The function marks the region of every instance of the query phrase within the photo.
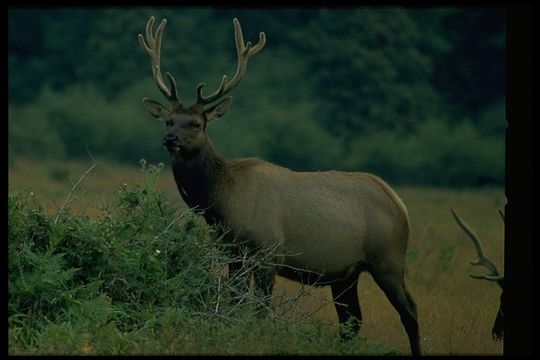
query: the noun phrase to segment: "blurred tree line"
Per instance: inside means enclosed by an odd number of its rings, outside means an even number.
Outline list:
[[[205,80],[207,92],[216,89],[223,74],[232,75],[236,67],[232,17],[239,17],[246,41],[257,41],[259,30],[267,34],[266,49],[250,60],[244,81],[233,93],[234,103],[226,116],[210,126],[209,132],[220,152],[227,157],[256,156],[298,170],[340,169],[373,172],[393,183],[453,186],[471,186],[504,183],[505,77],[505,13],[503,8],[347,8],[257,9],[136,7],[132,8],[10,8],[8,17],[9,161],[20,155],[38,158],[87,157],[89,152],[94,155],[135,164],[140,158],[168,163],[168,155],[160,145],[164,127],[151,118],[143,107],[141,99],[147,96],[166,103],[154,84],[147,58],[137,43],[137,33],[143,33],[148,16],[169,19],[162,46],[162,71],[171,72],[177,80],[182,101],[189,105],[195,101],[195,86]]]

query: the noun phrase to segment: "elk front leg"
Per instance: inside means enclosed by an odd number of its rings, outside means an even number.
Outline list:
[[[256,307],[257,313],[262,316],[266,315],[271,309],[271,298],[273,290],[274,283],[276,271],[274,266],[264,264],[260,264],[257,268],[254,273],[255,290],[256,302],[257,300]]]
[[[350,340],[356,336],[362,324],[362,317],[357,290],[358,276],[355,277],[338,281],[331,284],[332,295],[340,324],[350,323],[352,329],[341,329],[340,335],[343,340]]]
[[[240,255],[235,253],[234,258],[228,265],[229,271],[228,275],[234,287],[240,292],[244,293],[248,291],[250,284],[251,273],[246,269],[246,261]]]

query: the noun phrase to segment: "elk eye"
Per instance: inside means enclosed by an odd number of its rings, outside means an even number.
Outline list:
[[[186,126],[187,128],[192,129],[199,129],[200,125],[199,123],[193,122],[192,123],[188,123]]]
[[[171,125],[172,127],[172,121],[168,120],[166,121],[165,122],[166,126],[170,127]]]

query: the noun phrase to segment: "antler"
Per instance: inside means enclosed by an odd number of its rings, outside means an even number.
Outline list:
[[[475,246],[479,259],[476,261],[469,261],[473,265],[478,265],[486,267],[492,273],[483,275],[468,274],[472,277],[478,279],[483,279],[493,281],[499,281],[504,279],[504,275],[500,275],[496,268],[495,264],[485,256],[484,250],[479,238],[476,234],[463,220],[452,207],[451,211],[453,215],[457,222],[460,226],[469,236],[472,240]],[[504,214],[499,208],[499,211],[504,221]]]
[[[149,19],[146,26],[146,42],[142,34],[138,34],[138,40],[140,45],[145,51],[150,60],[154,80],[158,88],[171,103],[180,103],[178,96],[175,79],[168,71],[166,74],[171,85],[170,91],[162,79],[160,67],[160,55],[162,36],[167,20],[163,19],[159,25],[154,36],[153,31],[153,26],[155,19],[152,15]]]
[[[504,223],[505,221],[505,215],[504,211],[500,208],[498,208],[499,215],[500,215],[503,221]]]
[[[224,75],[222,79],[221,84],[217,90],[207,97],[202,95],[202,88],[206,85],[204,82],[199,84],[196,89],[197,93],[197,102],[202,105],[205,105],[215,101],[228,93],[237,86],[244,76],[246,70],[248,59],[256,54],[264,47],[266,40],[264,31],[259,33],[259,42],[253,47],[251,41],[244,45],[244,41],[241,27],[237,18],[233,19],[235,35],[235,39],[238,59],[236,72],[232,80],[228,82],[227,79],[227,75]]]

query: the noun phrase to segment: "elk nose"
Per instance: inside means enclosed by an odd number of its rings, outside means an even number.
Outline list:
[[[164,136],[163,141],[162,140],[163,145],[170,145],[175,143],[178,138],[177,135],[172,134],[168,134]]]

